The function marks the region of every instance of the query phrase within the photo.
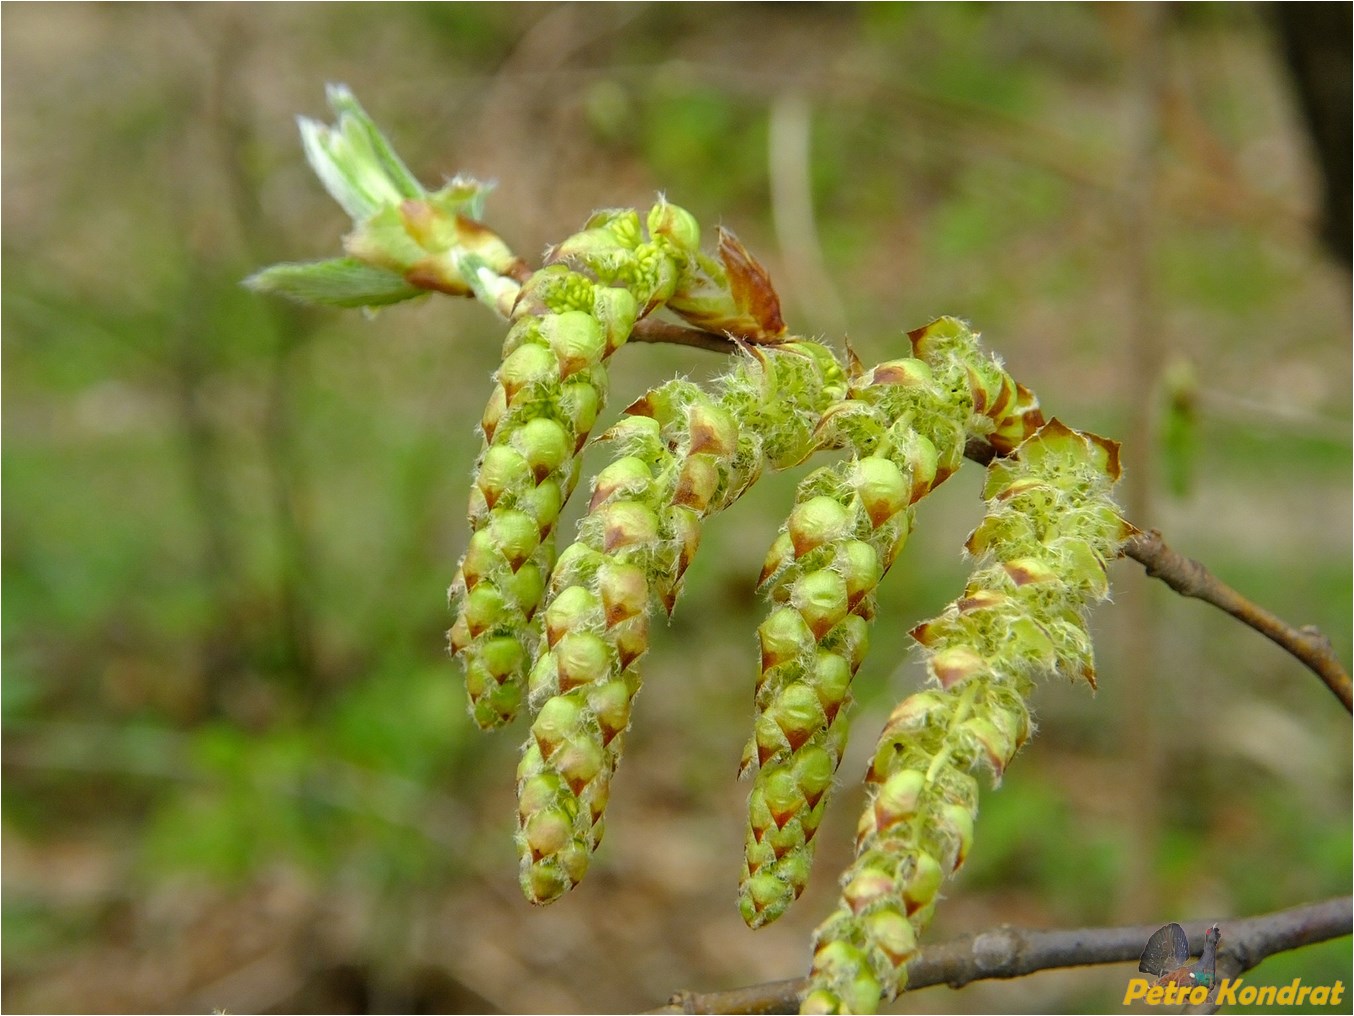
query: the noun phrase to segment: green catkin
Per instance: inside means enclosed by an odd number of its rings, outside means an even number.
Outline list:
[[[1037,406],[992,359],[980,354],[976,336],[961,322],[945,317],[911,334],[917,357],[884,363],[852,380],[847,398],[828,409],[819,428],[822,442],[852,449],[854,458],[816,471],[801,482],[788,522],[769,552],[760,584],[774,607],[759,629],[761,652],[754,732],[744,752],[743,773],[757,773],[750,798],[738,907],[745,921],[754,929],[779,918],[805,889],[813,859],[813,843],[847,739],[851,682],[865,655],[874,608],[874,590],[901,551],[914,525],[914,505],[960,466],[969,436],[1022,435],[1038,424]]]
[[[535,619],[555,560],[555,529],[561,509],[577,484],[579,454],[607,397],[606,361],[628,338],[636,321],[666,303],[691,253],[665,233],[651,232],[646,240],[637,213],[627,210],[596,213],[580,232],[553,249],[548,264],[529,278],[518,296],[493,392],[482,419],[483,449],[476,464],[468,513],[473,535],[448,594],[457,605],[457,617],[448,635],[450,650],[464,663],[471,716],[484,730],[500,726],[515,718],[525,693],[526,675],[539,629]]]
[[[534,903],[549,903],[580,882],[604,830],[604,811],[640,679],[636,663],[647,648],[649,618],[655,603],[671,614],[683,575],[697,549],[702,521],[732,504],[766,468],[781,468],[799,462],[812,448],[814,428],[824,409],[844,393],[845,373],[825,346],[791,339],[770,347],[749,347],[709,394],[687,380],[670,381],[634,403],[627,418],[602,437],[616,447],[615,459],[597,477],[577,542],[562,554],[552,578],[544,614],[545,643],[530,676],[530,703],[535,719],[518,769],[519,845],[523,894]]]
[[[1094,683],[1091,641],[1085,627],[1086,608],[1107,595],[1106,566],[1130,532],[1109,494],[1119,472],[1116,444],[1074,431],[1053,419],[1007,458],[992,461],[984,491],[988,512],[966,545],[978,562],[963,595],[939,617],[916,627],[912,634],[924,650],[929,671],[941,687],[911,695],[894,710],[878,742],[867,776],[869,799],[858,825],[855,862],[841,878],[842,894],[836,911],[817,929],[811,978],[800,1008],[805,1013],[870,1013],[906,985],[906,964],[916,952],[916,939],[929,923],[943,879],[961,867],[971,847],[978,797],[975,772],[986,767],[996,782],[1032,729],[1025,701],[1036,677],[1055,672]]]

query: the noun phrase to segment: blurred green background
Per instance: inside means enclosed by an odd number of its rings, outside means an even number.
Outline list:
[[[921,682],[905,633],[963,588],[962,540],[980,516],[978,468],[965,469],[921,507],[918,534],[884,586],[874,651],[859,677],[856,731],[809,892],[779,925],[749,933],[733,908],[746,790],[732,779],[750,722],[756,574],[798,477],[771,477],[711,527],[674,621],[656,636],[602,850],[582,888],[540,912],[519,897],[511,837],[517,732],[485,737],[470,726],[457,668],[444,657],[445,591],[467,537],[464,502],[502,328],[482,306],[440,298],[366,315],[301,309],[252,296],[238,282],[265,263],[331,256],[348,223],[304,165],[293,116],[325,117],[323,84],[347,82],[425,183],[460,170],[498,181],[488,220],[528,259],[602,206],[650,204],[656,191],[740,235],[776,278],[792,329],[849,340],[867,363],[904,352],[903,332],[945,312],[970,319],[1051,414],[1126,442],[1132,517],[1293,623],[1318,625],[1351,660],[1350,273],[1317,244],[1322,190],[1310,139],[1267,8],[1244,5],[521,4],[7,5],[3,12],[3,764],[3,1007],[8,1011],[636,1011],[684,988],[707,990],[800,975],[849,853],[864,758],[891,705]],[[948,890],[930,939],[988,928],[1230,918],[1350,891],[1350,717],[1301,665],[1208,607],[1177,598],[1125,561],[1114,566],[1115,601],[1096,612],[1101,691],[1048,684],[1034,702],[1043,729],[984,803],[971,862]],[[1129,967],[1051,973],[900,998],[895,1011],[1118,1011]],[[613,407],[678,372],[707,377],[722,365],[703,351],[638,345],[615,358]],[[1352,980],[1348,938],[1266,962],[1252,982]]]

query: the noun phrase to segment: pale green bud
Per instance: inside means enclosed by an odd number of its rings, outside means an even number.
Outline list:
[[[814,663],[810,682],[818,696],[828,723],[834,721],[848,694],[853,676],[849,661],[836,653],[820,649],[815,655]]]
[[[880,903],[889,900],[894,894],[894,880],[888,873],[872,867],[850,869],[853,874],[842,888],[842,899],[854,914],[860,914]]]
[[[616,680],[589,687],[587,691],[587,702],[589,707],[596,716],[602,735],[603,744],[609,744],[614,737],[624,731],[629,724],[632,697],[629,689],[623,680]]]
[[[529,342],[518,347],[505,358],[497,373],[497,378],[504,392],[507,404],[512,405],[521,390],[555,379],[558,375],[558,365],[555,356],[548,348]]]
[[[987,662],[982,655],[970,647],[961,645],[947,648],[935,653],[929,660],[930,669],[943,688],[948,689],[961,682],[988,671]]]
[[[617,459],[602,469],[596,476],[588,511],[595,511],[600,504],[617,497],[633,498],[643,495],[653,483],[652,471],[647,462],[636,456],[628,455]]]
[[[528,486],[519,495],[517,499],[518,507],[525,511],[535,519],[542,537],[552,531],[563,506],[564,496],[559,482],[554,479],[545,479],[536,486]]]
[[[537,417],[526,422],[511,437],[512,444],[523,455],[537,480],[541,481],[573,459],[573,441],[563,426],[555,420],[544,417]]]
[[[530,619],[538,607],[544,594],[545,586],[545,576],[540,566],[530,562],[521,565],[516,571],[502,578],[501,585],[504,592],[521,610],[526,618]]]
[[[722,459],[728,459],[735,455],[739,447],[740,427],[727,409],[702,401],[693,404],[688,408],[687,427],[690,441],[689,454],[707,453]]]
[[[491,514],[486,529],[495,545],[514,571],[521,566],[531,555],[540,543],[540,529],[534,518],[525,512],[516,510],[501,510]]]
[[[721,474],[716,460],[710,455],[701,454],[688,456],[682,463],[672,500],[674,504],[685,506],[702,513],[708,509],[718,490],[721,482]]]
[[[508,398],[506,390],[499,384],[493,389],[481,419],[481,426],[486,442],[492,442],[498,427],[507,411]]]
[[[700,250],[700,228],[694,216],[684,209],[660,199],[648,212],[647,225],[649,234],[654,237],[661,236],[667,239],[685,253],[692,254]]]
[[[836,760],[824,748],[810,745],[799,751],[794,758],[793,765],[794,782],[810,807],[815,807],[822,796],[831,786],[836,769]]]
[[[502,594],[489,583],[480,583],[468,592],[463,603],[462,613],[466,621],[467,627],[472,637],[506,621],[509,616]]]
[[[909,917],[920,909],[935,902],[944,878],[944,873],[939,862],[930,854],[923,851],[913,854],[910,860],[910,870],[902,889],[902,895]]]
[[[793,540],[788,532],[782,532],[777,536],[767,554],[757,585],[760,589],[774,580],[783,570],[791,565],[795,559],[795,550]]]
[[[795,582],[790,593],[790,602],[801,614],[815,637],[820,639],[846,616],[848,608],[848,593],[846,581],[841,575],[830,569],[821,569],[801,576]]]
[[[891,460],[876,455],[857,460],[852,469],[852,483],[873,526],[878,527],[911,504],[912,485],[899,468]]]
[[[640,309],[634,296],[628,289],[599,286],[595,292],[593,313],[601,325],[604,342],[603,357],[608,356],[627,341],[635,325]]]
[[[797,557],[801,557],[811,550],[828,542],[834,542],[850,534],[853,528],[853,519],[850,510],[831,497],[819,495],[811,498],[795,506],[787,522],[787,531],[791,538]]]
[[[937,818],[938,827],[947,831],[951,838],[952,857],[951,870],[956,871],[962,866],[972,847],[974,824],[972,812],[965,805],[947,804],[940,809]]]
[[[643,570],[637,566],[608,561],[599,567],[597,575],[598,587],[605,613],[605,624],[610,627],[647,611],[649,600],[649,586]]]
[[[541,320],[541,336],[557,357],[559,368],[559,378],[564,379],[601,361],[607,353],[605,336],[599,323],[591,314],[580,311],[570,311],[545,317]]]
[[[648,507],[638,501],[616,501],[604,505],[598,514],[601,522],[603,535],[603,551],[609,555],[630,546],[652,546],[657,539],[659,530],[658,518]]]
[[[575,379],[562,386],[557,403],[558,410],[571,427],[575,436],[574,453],[580,451],[600,412],[602,400],[596,386],[588,381]]]
[[[803,618],[796,610],[787,607],[774,610],[762,623],[758,629],[761,647],[763,673],[777,665],[797,658],[815,647],[816,640]]]
[[[839,550],[835,566],[842,574],[846,585],[848,609],[852,609],[866,596],[875,590],[882,577],[883,570],[874,547],[863,541],[853,540],[843,544]]]
[[[602,603],[597,595],[583,586],[570,586],[554,596],[546,608],[544,620],[547,645],[552,647],[569,631],[601,627],[603,616]]]
[[[583,722],[585,714],[582,704],[573,697],[566,695],[556,695],[546,702],[532,723],[531,732],[543,757],[549,759],[561,743],[576,732]]]
[[[918,952],[915,932],[906,917],[892,909],[883,909],[868,915],[864,920],[867,938],[871,945],[882,952],[894,967],[901,967]]]
[[[506,492],[519,492],[533,484],[531,469],[525,458],[511,446],[493,445],[485,449],[477,468],[475,482],[484,497],[487,508],[492,509]]]
[[[587,632],[571,632],[562,636],[550,651],[555,656],[561,691],[567,691],[575,687],[605,679],[611,671],[611,651],[606,641],[597,635]]]
[[[779,728],[791,750],[796,750],[807,741],[812,734],[826,725],[823,709],[816,693],[812,688],[801,682],[795,682],[784,689],[766,711],[767,717]]]
[[[872,808],[875,827],[882,832],[898,823],[911,819],[918,811],[925,784],[925,775],[915,770],[908,769],[893,774],[881,785],[874,799]]]

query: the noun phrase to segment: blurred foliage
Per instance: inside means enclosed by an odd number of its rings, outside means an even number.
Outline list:
[[[4,8],[3,462],[4,1004],[7,1010],[461,1011],[642,1009],[682,987],[711,988],[799,974],[848,847],[858,797],[846,789],[828,818],[815,885],[781,925],[753,936],[732,911],[743,789],[730,785],[750,713],[754,578],[797,477],[773,477],[711,529],[668,637],[659,634],[597,871],[569,900],[534,913],[517,897],[511,845],[513,737],[484,738],[470,726],[457,673],[443,657],[444,592],[465,539],[464,491],[502,330],[482,308],[444,299],[363,315],[306,312],[253,297],[237,283],[264,263],[330,256],[346,222],[305,168],[292,116],[322,114],[325,81],[350,83],[427,184],[460,170],[499,180],[488,218],[527,257],[604,205],[648,202],[655,190],[736,231],[782,280],[815,242],[863,360],[896,354],[903,331],[944,312],[969,317],[1048,408],[1075,425],[1122,437],[1131,414],[1125,203],[1136,95],[1132,10],[1113,5],[860,5],[419,4],[149,7],[16,5]],[[1246,4],[1170,7],[1150,278],[1166,343],[1195,366],[1188,495],[1158,491],[1149,526],[1291,621],[1318,624],[1351,659],[1349,279],[1309,239],[1319,189],[1262,11]],[[1043,925],[1237,916],[1350,890],[1349,719],[1293,660],[1202,606],[1155,593],[1165,673],[1153,716],[1162,759],[1149,893],[1130,881],[1137,771],[1120,666],[1139,638],[1110,605],[1097,615],[1102,693],[1043,688],[1040,734],[984,803],[970,866],[940,910],[934,938],[1006,922]],[[858,692],[857,746],[841,771],[849,788],[890,705],[918,682],[905,631],[955,595],[966,571],[957,551],[977,516],[978,479],[964,471],[921,508],[918,534],[881,592],[885,610]],[[896,1007],[1058,1012],[1118,1008],[1123,970],[1077,972],[901,999]],[[771,201],[767,111],[790,93],[810,100],[816,237],[778,236]],[[674,373],[718,371],[706,353],[642,347],[616,357],[614,407]],[[1351,980],[1348,941],[1271,959],[1252,980]],[[792,328],[816,309],[781,282]],[[1117,587],[1144,581],[1136,567],[1116,566]]]

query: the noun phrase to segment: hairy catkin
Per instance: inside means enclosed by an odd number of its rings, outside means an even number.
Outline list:
[[[616,458],[598,474],[577,541],[561,555],[552,578],[544,613],[544,645],[529,677],[529,698],[534,720],[518,771],[519,839],[522,891],[534,903],[548,903],[580,882],[604,829],[604,811],[640,681],[637,660],[647,650],[649,618],[655,603],[670,613],[679,595],[682,577],[698,547],[702,521],[732,504],[766,468],[779,468],[801,460],[811,448],[813,428],[826,406],[843,394],[844,373],[830,351],[814,343],[794,339],[767,348],[750,348],[709,394],[687,380],[672,381],[647,394],[628,409],[629,416],[602,437],[616,448]]]
[[[637,320],[660,307],[673,292],[681,269],[691,253],[665,234],[652,232],[646,240],[637,213],[628,210],[596,213],[582,231],[552,250],[551,263],[534,274],[522,288],[482,424],[484,446],[476,464],[468,512],[473,535],[449,592],[457,607],[457,618],[449,633],[449,647],[464,663],[471,715],[486,730],[512,721],[522,703],[526,675],[539,629],[535,619],[555,560],[555,530],[560,511],[577,484],[579,455],[607,396],[606,361],[628,338]]]
[[[962,596],[939,617],[912,630],[939,688],[911,695],[894,710],[878,742],[867,777],[869,800],[858,825],[855,862],[841,878],[842,894],[837,910],[817,929],[811,979],[800,1010],[807,1013],[873,1012],[906,984],[906,964],[916,952],[916,938],[929,923],[942,881],[962,865],[971,847],[978,800],[975,772],[986,767],[997,781],[1032,729],[1025,701],[1035,677],[1055,671],[1095,683],[1090,638],[1085,629],[1085,610],[1107,594],[1106,564],[1132,529],[1121,519],[1109,493],[1118,475],[1117,446],[1103,439],[1075,432],[1053,419],[1008,457],[991,463],[984,492],[988,513],[967,544],[979,562]]]
[[[1036,425],[1038,414],[1032,395],[1018,388],[996,361],[979,353],[976,336],[961,322],[945,317],[911,334],[916,357],[886,362],[854,378],[846,398],[829,409],[819,427],[822,442],[853,450],[853,458],[814,472],[800,484],[789,520],[768,554],[760,585],[774,606],[759,630],[762,650],[754,732],[744,752],[743,772],[757,772],[750,798],[738,907],[745,921],[754,928],[778,919],[804,890],[813,861],[813,844],[848,736],[850,685],[868,647],[868,626],[874,615],[874,590],[901,551],[914,525],[914,505],[959,467],[970,435],[1021,434]]]

